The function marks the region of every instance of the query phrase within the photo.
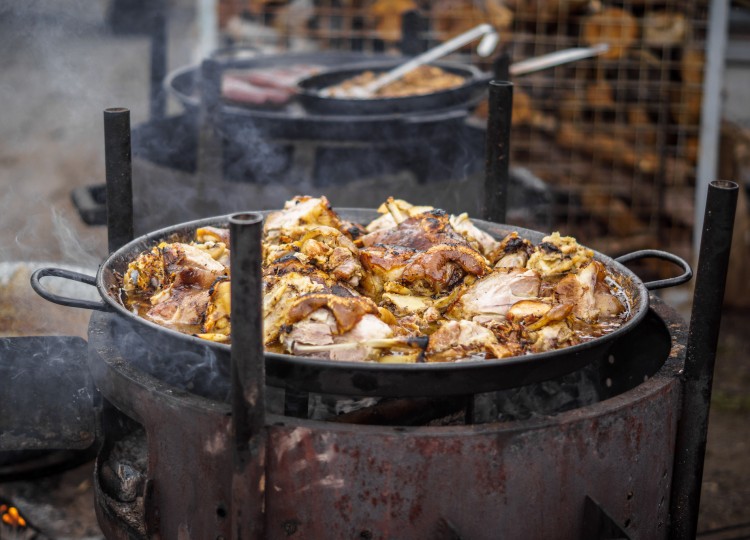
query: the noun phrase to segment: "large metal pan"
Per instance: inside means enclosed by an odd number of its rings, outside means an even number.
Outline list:
[[[266,353],[266,375],[268,385],[313,393],[386,397],[451,396],[480,393],[515,387],[551,379],[573,371],[606,356],[611,346],[637,326],[645,316],[649,307],[648,291],[687,282],[693,276],[689,264],[675,255],[663,251],[647,250],[629,254],[615,260],[596,252],[595,257],[617,276],[617,281],[631,302],[632,317],[614,332],[588,342],[558,350],[499,360],[476,361],[472,360],[455,363],[390,364],[360,362],[344,362],[271,353]],[[30,279],[35,291],[49,301],[62,305],[111,312],[118,318],[118,333],[133,332],[152,349],[158,365],[149,364],[143,368],[158,374],[179,370],[185,351],[193,351],[195,358],[207,360],[211,377],[229,378],[230,346],[207,341],[156,325],[130,312],[121,302],[117,277],[136,256],[163,240],[192,239],[196,228],[204,226],[227,226],[228,215],[181,224],[156,231],[136,239],[110,255],[100,267],[95,277],[56,268],[39,268]],[[645,283],[621,263],[644,257],[654,257],[667,260],[680,266],[684,272],[679,277]],[[102,302],[64,297],[51,293],[40,282],[45,276],[55,276],[96,286]],[[514,230],[535,244],[542,240],[544,233],[478,220],[473,221],[479,227],[499,239]],[[343,218],[355,222],[366,223],[377,217],[376,211],[369,209],[336,209]]]
[[[433,65],[463,78],[464,82],[459,86],[426,94],[399,97],[357,98],[330,97],[323,94],[322,90],[340,83],[364,72],[384,73],[399,65],[401,60],[362,63],[330,69],[303,79],[298,84],[298,100],[308,112],[326,115],[346,115],[350,116],[394,114],[412,114],[438,110],[461,105],[471,107],[478,96],[482,96],[487,84],[492,78],[491,74],[481,72],[478,68],[465,64],[446,62],[434,62]]]

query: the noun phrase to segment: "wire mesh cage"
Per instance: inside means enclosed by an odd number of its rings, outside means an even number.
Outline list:
[[[441,42],[486,21],[500,31],[502,48],[513,62],[571,47],[608,43],[609,51],[598,57],[515,78],[511,164],[527,168],[545,184],[551,200],[549,221],[553,227],[584,238],[593,247],[614,254],[657,245],[689,257],[691,248],[695,167],[697,161],[708,4],[707,0],[439,0],[433,2],[410,0],[220,0],[220,22],[228,40],[284,50],[336,49],[379,52],[400,51],[404,14],[418,14],[417,30],[421,49]],[[458,57],[486,68],[490,67],[467,48]],[[486,107],[479,106],[474,115],[481,120],[486,114]]]

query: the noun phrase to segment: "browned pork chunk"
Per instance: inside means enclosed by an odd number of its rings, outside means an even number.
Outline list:
[[[450,223],[450,216],[443,210],[431,210],[406,219],[393,228],[377,230],[364,236],[360,240],[364,246],[370,247],[380,244],[390,246],[398,246],[410,248],[420,251],[424,251],[437,244],[469,245],[465,238],[453,229]]]
[[[470,319],[476,316],[485,315],[504,317],[508,311],[516,302],[536,298],[539,294],[541,279],[534,271],[521,269],[499,269],[479,280],[465,290],[456,303],[447,314],[451,319]]]
[[[502,358],[513,355],[508,347],[500,344],[494,334],[487,328],[471,321],[462,320],[460,321],[448,321],[442,324],[439,329],[430,336],[426,352],[427,362],[449,362],[474,356],[480,356],[487,359],[494,358]]]

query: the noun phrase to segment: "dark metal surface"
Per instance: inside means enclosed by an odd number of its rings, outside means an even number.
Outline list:
[[[469,109],[484,98],[480,95],[473,101],[450,107],[445,107],[423,111],[410,111],[399,113],[345,115],[341,114],[316,114],[306,110],[295,100],[285,107],[265,108],[221,101],[217,120],[226,136],[230,136],[240,128],[250,126],[265,137],[270,138],[340,141],[405,141],[425,134],[436,127],[460,123],[467,117]],[[399,59],[384,55],[376,55],[352,52],[323,53],[291,53],[275,55],[260,55],[247,59],[229,59],[217,62],[220,74],[226,71],[285,67],[297,65],[316,65],[326,68],[356,64],[368,65],[372,63],[395,62]],[[197,118],[204,98],[201,94],[203,82],[202,67],[189,66],[174,71],[167,76],[165,86],[185,108],[187,113]]]
[[[506,219],[509,179],[510,141],[510,134],[512,115],[513,91],[513,84],[505,81],[492,80],[489,84],[489,113],[486,136],[485,198],[482,216],[486,220],[498,223],[504,223]]]
[[[490,76],[482,73],[475,66],[446,62],[435,62],[431,64],[462,77],[466,81],[458,87],[437,91],[427,94],[396,97],[379,97],[367,99],[332,97],[321,95],[321,90],[341,83],[366,71],[377,73],[384,73],[399,65],[403,60],[368,62],[359,62],[354,65],[332,68],[299,81],[298,99],[307,111],[314,114],[355,116],[428,113],[446,108],[463,106],[467,109],[477,96],[484,92],[484,87]]]
[[[133,215],[132,174],[131,153],[130,112],[127,108],[109,108],[104,110],[105,163],[107,192],[108,247],[110,252],[113,252],[134,238]]]
[[[149,107],[151,119],[160,119],[165,116],[167,105],[167,95],[163,85],[167,72],[167,55],[168,45],[167,22],[167,0],[152,0],[151,4],[154,11],[151,21],[150,68]]]
[[[407,428],[338,425],[292,419],[271,426],[268,471],[267,538],[433,538],[450,533],[450,538],[535,538],[584,539],[582,520],[586,495],[595,498],[632,538],[665,538],[667,525],[674,440],[680,404],[679,372],[683,365],[685,328],[678,315],[655,300],[654,309],[668,317],[656,321],[664,338],[668,333],[666,363],[652,375],[641,374],[635,388],[601,402],[554,416],[541,416],[525,421],[465,426]],[[612,353],[614,361],[637,366],[641,356],[622,355],[616,346]],[[623,340],[629,346],[642,336],[636,333]],[[654,349],[640,354],[654,356]]]
[[[231,355],[232,421],[234,440],[234,453],[235,475],[243,479],[233,491],[233,513],[236,523],[243,523],[242,528],[236,527],[232,531],[236,538],[262,538],[264,529],[263,513],[265,494],[263,483],[266,447],[265,378],[265,361],[263,347],[262,312],[260,308],[262,301],[261,243],[263,216],[255,212],[229,215],[232,278],[231,293],[231,312],[232,336]]]
[[[388,396],[405,397],[462,395],[513,387],[552,378],[575,370],[605,355],[614,341],[632,330],[647,313],[649,301],[646,287],[635,274],[609,257],[596,253],[595,258],[620,277],[621,285],[632,302],[630,319],[614,332],[590,341],[562,349],[493,361],[468,361],[457,363],[386,364],[364,362],[343,362],[273,353],[266,354],[266,374],[270,385],[300,391],[367,396]],[[110,256],[100,267],[97,277],[97,288],[106,305],[119,315],[125,324],[159,350],[188,348],[200,355],[208,353],[216,356],[219,375],[229,373],[229,349],[227,345],[208,341],[159,326],[135,315],[120,303],[118,277],[130,262],[142,252],[168,238],[192,239],[196,227],[208,225],[226,226],[227,216],[221,216],[182,224],[152,232],[135,240]],[[543,233],[476,220],[474,224],[500,239],[513,230],[536,244],[544,237]],[[377,215],[374,210],[356,209],[337,209],[343,218],[356,222],[368,222]]]
[[[86,368],[87,342],[78,337],[36,336],[0,338],[0,419],[0,451],[20,451],[46,449],[86,449],[93,445],[97,436],[96,391]]]
[[[721,317],[739,187],[736,183],[727,181],[713,181],[709,186],[699,255],[699,259],[685,360],[683,412],[678,431],[671,508],[673,522],[670,531],[670,537],[674,539],[693,539],[697,531],[698,517],[715,359],[720,329]]]
[[[540,415],[529,420],[468,426],[412,427],[363,426],[271,416],[267,417],[268,443],[266,474],[265,538],[561,538],[581,539],[585,496],[593,497],[632,538],[665,538],[675,430],[680,406],[680,376],[685,352],[686,327],[679,316],[654,297],[644,324],[613,347],[611,360],[602,363],[629,372],[631,381],[612,393],[603,401],[553,416]],[[94,314],[90,330],[90,367],[104,396],[144,425],[147,433],[150,495],[146,497],[149,537],[176,538],[188,532],[195,538],[239,537],[239,529],[248,524],[236,513],[230,491],[245,488],[243,478],[233,475],[230,406],[183,392],[134,369],[111,345],[110,314]],[[132,509],[101,496],[97,489],[97,511],[104,531],[113,531],[112,538],[124,538],[121,516],[132,515]]]

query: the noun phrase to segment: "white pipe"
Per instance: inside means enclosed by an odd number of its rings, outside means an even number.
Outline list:
[[[722,114],[722,96],[728,28],[729,0],[714,0],[710,2],[704,74],[699,142],[700,149],[696,177],[695,202],[695,223],[693,233],[693,254],[696,259],[699,249],[709,183],[717,178],[720,131]]]

